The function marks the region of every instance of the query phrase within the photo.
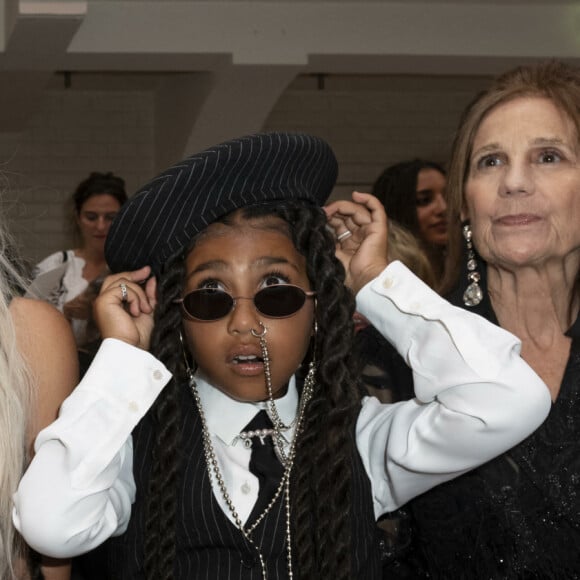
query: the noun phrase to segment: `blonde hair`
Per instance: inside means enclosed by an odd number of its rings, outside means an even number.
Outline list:
[[[518,67],[507,72],[495,79],[487,90],[479,94],[463,113],[453,144],[447,187],[448,223],[458,223],[464,203],[464,187],[468,176],[470,160],[474,140],[481,123],[494,108],[518,98],[527,97],[547,98],[572,121],[576,129],[577,137],[580,137],[580,69],[558,61],[549,61],[540,64]],[[457,283],[459,274],[463,240],[460,228],[451,228],[449,232],[448,253],[442,288],[443,293],[450,292]]]
[[[388,256],[390,261],[399,260],[404,264],[428,285],[435,289],[436,281],[435,273],[426,255],[415,236],[407,229],[392,219],[388,219]]]
[[[28,436],[31,431],[31,411],[34,401],[34,386],[30,372],[18,349],[15,330],[9,307],[12,298],[20,294],[26,282],[16,257],[15,247],[3,224],[0,222],[0,579],[5,580],[14,578],[16,561],[25,558],[25,545],[12,523],[12,495],[16,490],[28,459],[27,445]]]

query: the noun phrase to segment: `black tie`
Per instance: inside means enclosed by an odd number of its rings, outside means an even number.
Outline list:
[[[258,498],[248,520],[250,522],[255,520],[266,508],[274,495],[282,477],[284,469],[281,463],[276,455],[272,436],[269,435],[263,438],[257,436],[252,438],[252,449],[249,470],[259,479],[259,489]],[[265,410],[261,410],[254,418],[244,429],[244,431],[254,431],[262,429],[272,429],[273,425]]]

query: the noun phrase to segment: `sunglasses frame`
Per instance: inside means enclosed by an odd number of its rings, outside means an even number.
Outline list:
[[[232,300],[232,305],[226,314],[217,318],[204,319],[193,316],[186,308],[184,303],[186,298],[191,294],[208,289],[199,289],[188,292],[184,297],[174,300],[174,303],[180,304],[182,311],[187,318],[201,322],[214,322],[222,319],[228,316],[235,309],[238,300],[251,300],[254,304],[256,311],[267,318],[278,319],[288,318],[295,315],[306,303],[306,299],[316,297],[316,291],[307,291],[299,286],[292,284],[275,284],[258,290],[252,297],[234,296],[231,293],[224,290],[214,290],[217,292],[228,295]],[[265,313],[259,310],[255,302],[256,295],[271,288],[279,288],[286,287],[297,289],[304,294],[304,302],[298,309],[288,315],[280,316],[273,316]]]

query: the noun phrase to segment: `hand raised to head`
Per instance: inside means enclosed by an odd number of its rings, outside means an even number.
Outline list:
[[[330,204],[324,208],[328,218],[328,223],[335,233],[336,241],[336,256],[342,263],[346,272],[346,285],[350,287],[355,294],[366,284],[379,275],[388,264],[387,251],[387,217],[381,202],[375,197],[369,194],[357,192],[353,192],[352,197],[353,201],[338,201]]]
[[[156,281],[155,277],[148,278],[151,272],[149,265],[138,270],[120,273],[109,276],[104,280],[100,293],[94,304],[94,316],[102,338],[115,338],[146,350],[148,349],[153,325],[153,315],[156,304]]]

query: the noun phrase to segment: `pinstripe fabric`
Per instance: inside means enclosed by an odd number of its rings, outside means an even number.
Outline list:
[[[377,580],[383,578],[380,556],[381,552],[380,547],[381,538],[375,521],[370,482],[358,453],[355,449],[353,459],[351,504],[350,509],[353,516],[351,520],[352,530],[352,560],[353,578],[359,580]]]
[[[240,207],[279,200],[304,199],[320,206],[325,202],[337,178],[337,162],[331,149],[323,140],[309,135],[284,133],[266,133],[243,137],[218,145],[184,160],[163,172],[139,190],[119,212],[108,234],[105,251],[108,264],[113,272],[135,269],[149,264],[157,275],[169,257],[189,245],[191,239],[213,221]]]
[[[180,474],[178,497],[177,553],[175,565],[175,580],[195,579],[200,580],[232,579],[247,580],[261,580],[261,568],[256,552],[222,511],[213,494],[205,463],[200,419],[196,411],[190,390],[185,384],[182,390],[182,449],[185,455]],[[141,492],[146,491],[150,465],[151,449],[153,445],[151,425],[146,417],[134,433],[135,464],[134,469],[138,492],[129,528],[124,536],[109,541],[109,578],[120,579],[143,579],[143,534],[145,527],[145,499]],[[253,533],[253,540],[260,545],[264,556],[268,562],[268,577],[274,580],[285,580],[287,576],[284,504],[279,500],[268,515]]]
[[[177,557],[174,580],[261,580],[261,569],[256,553],[222,511],[213,495],[204,459],[201,425],[189,388],[184,384],[182,391],[182,447],[184,458],[178,498]],[[143,490],[147,489],[147,480],[150,467],[149,460],[152,445],[151,426],[146,417],[134,433],[135,472],[138,494],[128,531],[121,537],[110,540],[107,545],[109,572],[107,578],[117,580],[143,580],[143,535],[145,526]],[[352,497],[353,529],[353,578],[364,580],[376,580],[381,579],[377,531],[374,521],[370,485],[360,458],[355,453]],[[268,580],[287,580],[285,540],[285,515],[283,503],[280,498],[268,515],[253,533],[253,539],[259,546],[268,564]],[[299,563],[294,561],[294,570],[299,569]]]

